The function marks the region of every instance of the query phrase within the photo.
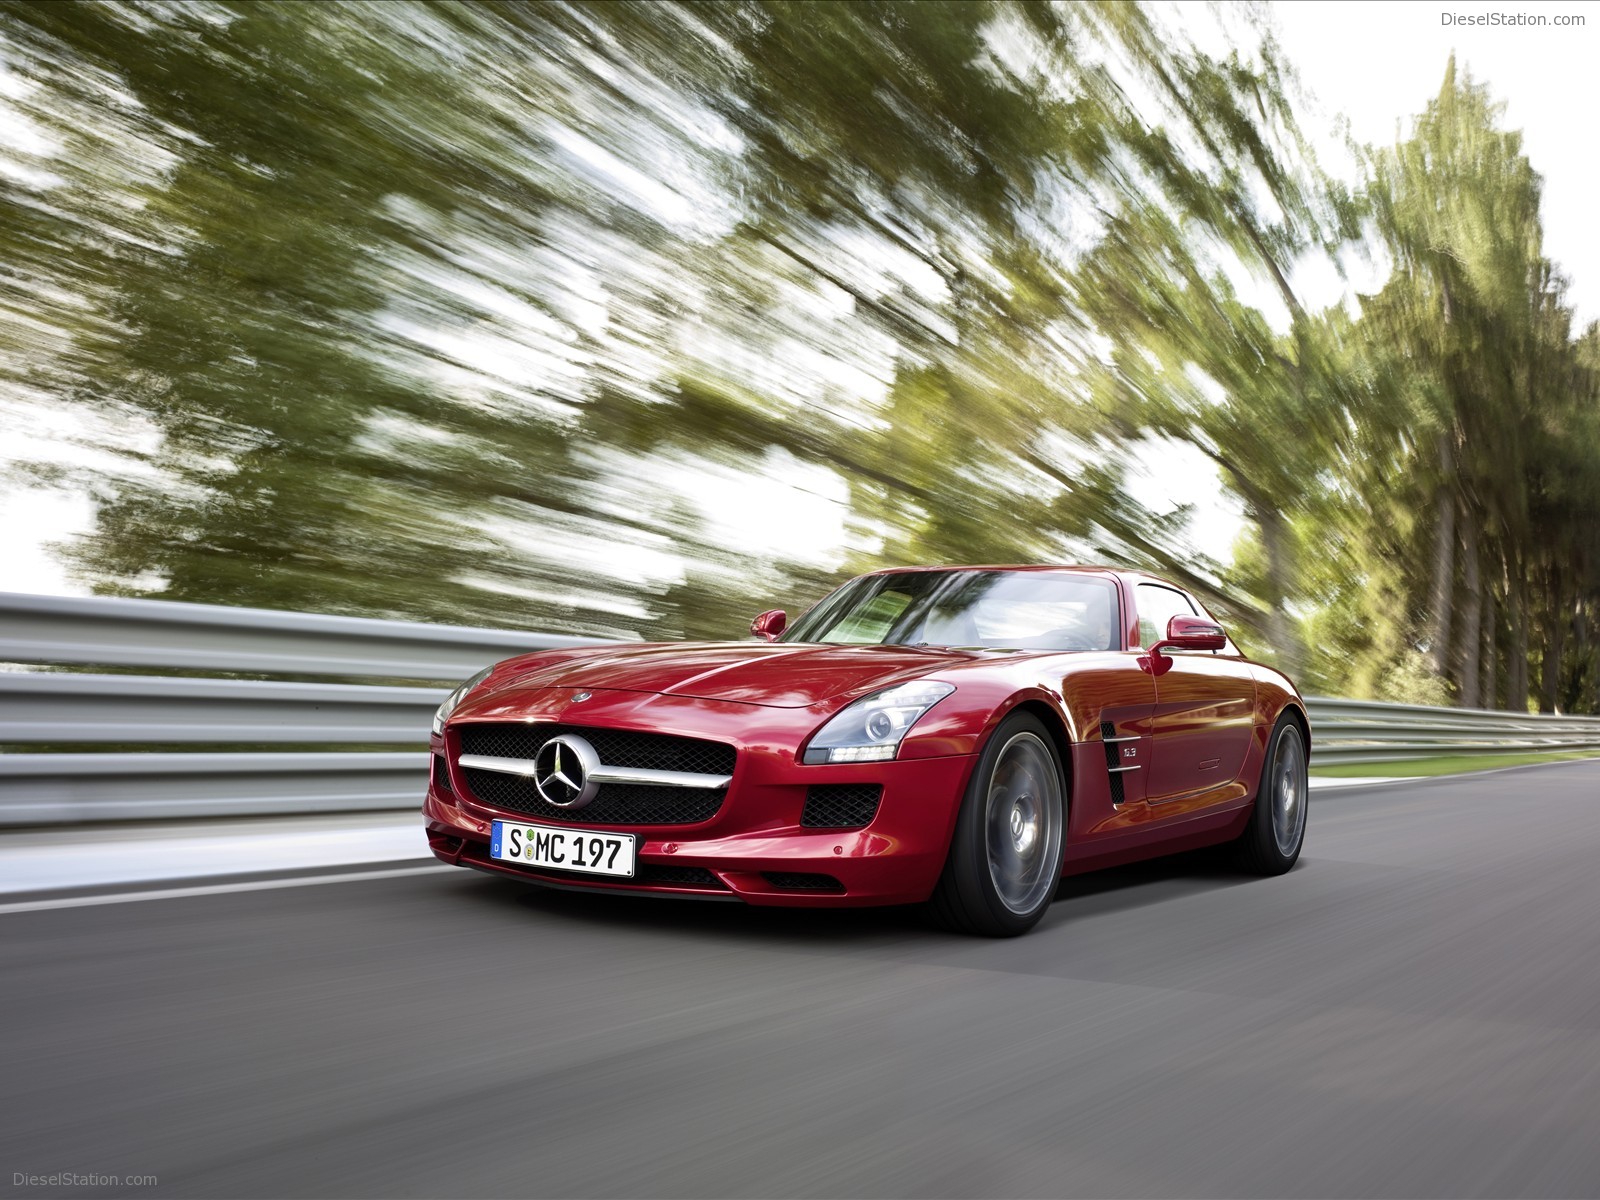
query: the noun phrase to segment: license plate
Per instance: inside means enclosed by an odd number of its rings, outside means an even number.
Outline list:
[[[630,834],[532,825],[497,820],[493,822],[490,851],[491,858],[530,866],[629,878],[635,874],[636,837]]]

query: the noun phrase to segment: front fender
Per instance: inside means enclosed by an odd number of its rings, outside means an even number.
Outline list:
[[[951,674],[947,677],[958,689],[923,716],[913,727],[902,746],[900,758],[920,758],[977,754],[995,729],[1011,712],[1024,705],[1042,707],[1052,714],[1069,743],[1085,739],[1083,723],[1075,721],[1059,689],[1041,680],[975,679]]]

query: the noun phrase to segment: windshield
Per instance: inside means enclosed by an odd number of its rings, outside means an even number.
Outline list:
[[[892,573],[866,576],[850,581],[799,620],[779,639],[785,642],[852,644],[888,644],[1081,651],[1114,649],[1117,605],[1115,586],[1109,579],[1068,572],[979,570]]]

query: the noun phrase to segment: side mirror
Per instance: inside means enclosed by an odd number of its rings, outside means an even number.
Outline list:
[[[1170,619],[1165,639],[1150,649],[1153,656],[1166,648],[1207,651],[1224,649],[1226,645],[1226,636],[1223,628],[1209,618],[1191,615],[1175,615]]]
[[[752,622],[750,627],[752,635],[765,640],[774,642],[787,626],[786,612],[782,610],[769,610],[758,615]]]

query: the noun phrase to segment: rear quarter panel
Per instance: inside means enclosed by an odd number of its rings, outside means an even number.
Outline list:
[[[1309,753],[1311,742],[1309,722],[1304,701],[1293,682],[1283,673],[1263,664],[1251,662],[1249,666],[1256,681],[1256,706],[1252,743],[1243,778],[1250,783],[1252,796],[1258,786],[1268,744],[1273,730],[1284,713],[1292,710],[1301,724]]]

